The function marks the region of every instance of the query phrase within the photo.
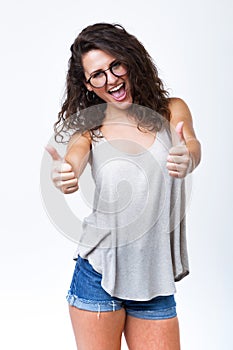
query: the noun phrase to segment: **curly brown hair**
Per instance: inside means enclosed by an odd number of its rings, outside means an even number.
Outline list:
[[[169,102],[168,93],[164,88],[163,82],[158,76],[158,71],[153,60],[140,41],[134,36],[130,34],[119,24],[98,23],[89,26],[82,30],[70,48],[72,54],[69,60],[66,82],[66,96],[61,110],[58,115],[58,121],[54,124],[55,138],[57,142],[64,142],[64,136],[70,136],[70,131],[83,133],[90,130],[93,139],[92,131],[100,127],[105,116],[106,103],[94,93],[87,90],[85,83],[85,79],[82,58],[84,54],[94,49],[99,49],[113,56],[128,67],[128,73],[133,101],[131,108],[131,112],[137,120],[139,129],[141,125],[149,130],[160,130],[162,123],[162,119],[170,120],[170,112],[168,106]],[[92,106],[94,118],[90,118],[90,107]]]

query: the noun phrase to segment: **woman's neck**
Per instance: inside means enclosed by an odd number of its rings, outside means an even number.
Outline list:
[[[132,115],[129,114],[128,109],[123,108],[119,108],[113,104],[108,104],[108,105],[105,112],[105,117],[103,121],[103,124],[107,123],[117,123],[119,122],[129,124],[133,124],[137,125],[137,123],[135,119]]]

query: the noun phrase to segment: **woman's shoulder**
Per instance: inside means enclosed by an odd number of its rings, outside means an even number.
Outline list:
[[[174,109],[181,108],[181,109],[186,108],[188,108],[188,106],[186,102],[181,98],[177,97],[170,97],[172,98],[168,98],[168,107],[170,110],[170,111]]]
[[[71,137],[68,144],[67,149],[68,150],[72,148],[70,147],[77,147],[75,146],[82,147],[91,148],[92,140],[91,136],[90,131],[86,131],[84,132],[75,132]]]
[[[183,99],[176,97],[171,97],[173,98],[169,98],[169,102],[168,107],[170,111],[170,121],[173,125],[173,123],[177,124],[180,121],[184,121],[192,122],[192,116],[189,108],[187,104]]]

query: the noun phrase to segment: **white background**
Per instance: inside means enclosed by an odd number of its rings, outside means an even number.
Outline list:
[[[75,348],[65,297],[74,267],[72,258],[76,245],[63,236],[51,223],[43,208],[40,192],[40,168],[45,146],[53,133],[52,127],[57,117],[63,94],[70,46],[81,29],[87,25],[102,21],[120,23],[143,43],[154,59],[159,68],[160,75],[173,96],[181,97],[187,102],[193,115],[195,130],[202,144],[203,156],[201,165],[197,168],[193,176],[194,186],[191,205],[188,214],[188,235],[191,275],[178,284],[177,304],[180,321],[182,348],[186,350],[227,350],[233,348],[232,328],[232,265],[232,180],[232,73],[233,51],[232,1],[188,1],[184,0],[168,1],[81,1],[44,1],[15,0],[2,3],[0,16],[1,54],[0,76],[1,80],[1,209],[0,282],[1,286],[0,305],[0,348],[5,350],[12,349],[35,350],[44,349],[71,350]]]

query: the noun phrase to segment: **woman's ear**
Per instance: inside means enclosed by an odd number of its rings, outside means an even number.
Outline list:
[[[84,82],[84,84],[86,87],[88,91],[93,91],[93,90],[92,86],[88,83]]]

